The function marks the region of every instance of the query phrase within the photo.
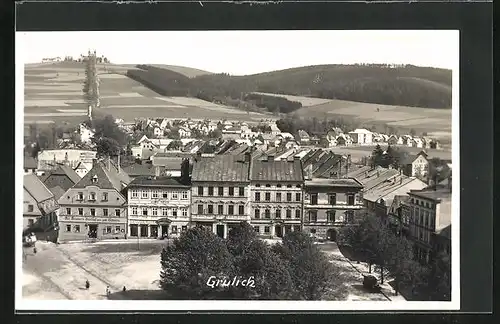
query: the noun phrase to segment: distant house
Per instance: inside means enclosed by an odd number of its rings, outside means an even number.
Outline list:
[[[38,153],[38,171],[47,172],[56,169],[60,165],[65,165],[69,166],[74,169],[81,163],[88,167],[92,166],[92,161],[96,156],[97,152],[89,150],[67,149],[57,149],[53,150],[44,150]]]
[[[277,127],[276,123],[272,123],[271,125],[270,123],[271,133],[271,134],[276,136],[277,135],[281,133],[281,130]]]
[[[92,129],[88,127],[84,124],[83,123],[79,125],[79,130],[80,138],[81,142],[87,144],[91,143],[91,139],[92,139],[95,133]]]
[[[284,139],[294,140],[294,136],[290,133],[286,132],[284,132],[277,135],[281,137]]]
[[[399,137],[396,135],[391,135],[389,136],[388,137],[387,142],[388,144],[393,146],[401,143],[397,143],[399,142]]]
[[[425,148],[425,144],[423,140],[420,138],[416,137],[412,139],[414,140],[413,141],[414,147],[421,148]]]
[[[37,167],[37,161],[32,157],[28,156],[24,156],[24,174],[36,173]]]
[[[187,138],[191,137],[191,133],[192,134],[190,129],[186,127],[183,127],[179,128],[179,134],[181,138]]]
[[[309,135],[306,131],[302,130],[299,130],[298,132],[298,136],[297,140],[302,144],[306,145],[310,143],[310,139],[311,139]]]
[[[164,131],[158,126],[153,128],[153,133],[155,137],[159,137],[163,136]]]
[[[348,146],[353,144],[353,142],[352,137],[348,134],[342,134],[338,136],[337,136],[336,140],[337,146]]]
[[[430,164],[429,165],[428,155],[423,151],[422,151],[415,155],[411,155],[407,157],[399,163],[402,165],[403,173],[408,176],[421,178],[425,178],[429,172],[429,168]]]
[[[87,174],[90,169],[90,167],[88,167],[83,163],[79,163],[75,169],[74,167],[74,170],[78,175],[81,179],[82,178]]]
[[[348,134],[353,138],[353,143],[360,144],[366,144],[368,145],[373,143],[373,134],[371,131],[364,129],[356,129]]]

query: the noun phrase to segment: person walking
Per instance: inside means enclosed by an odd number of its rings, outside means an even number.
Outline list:
[[[110,293],[110,289],[109,284],[106,288],[106,296],[108,296],[109,298]]]
[[[88,290],[90,287],[90,281],[89,283],[88,278],[85,283],[85,288]]]
[[[124,285],[122,291],[125,292],[126,291],[126,287]]]

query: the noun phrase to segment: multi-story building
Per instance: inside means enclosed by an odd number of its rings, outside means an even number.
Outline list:
[[[210,227],[214,233],[221,237],[226,238],[231,228],[242,221],[250,221],[249,214],[250,210],[249,203],[249,180],[248,176],[250,167],[250,160],[251,156],[247,154],[243,156],[223,155],[218,155],[210,157],[205,157],[197,156],[194,160],[192,175],[192,185],[191,200],[192,204],[191,215],[191,224]]]
[[[451,188],[429,188],[429,189],[410,191],[409,194],[408,209],[410,213],[409,228],[409,237],[414,243],[414,254],[417,259],[427,264],[439,252],[451,253]]]
[[[156,238],[164,236],[175,237],[188,229],[190,216],[191,189],[189,176],[185,177],[166,177],[142,176],[134,179],[127,188],[128,206],[128,237],[145,237]]]
[[[230,155],[218,155],[210,157],[204,157],[198,156],[194,159],[194,163],[192,173],[192,191],[191,195],[192,199],[191,220],[192,225],[206,226],[212,229],[214,233],[221,237],[226,238],[231,227],[235,226],[242,221],[249,221],[249,214],[250,210],[249,203],[249,173],[251,156],[247,154],[243,157]]]
[[[355,211],[363,209],[363,202],[362,193],[363,185],[353,178],[339,178],[335,179],[313,178],[305,181],[304,214],[303,226],[306,233],[310,233],[316,237],[336,241],[339,228],[353,221]]]
[[[113,161],[98,161],[94,158],[92,169],[78,182],[74,186],[67,190],[59,200],[60,210],[58,218],[59,226],[59,241],[83,240],[89,238],[102,239],[125,238],[127,231],[126,198],[124,194],[124,189],[131,180]]]
[[[275,160],[273,156],[268,156],[264,160],[254,159],[251,166],[250,179],[251,207],[251,223],[258,234],[262,236],[277,237],[282,237],[292,231],[300,230],[303,210],[303,190],[304,178],[302,164],[298,157],[290,160]]]

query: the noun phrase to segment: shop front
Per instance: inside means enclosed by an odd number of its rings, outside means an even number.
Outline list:
[[[127,229],[126,219],[116,218],[92,217],[60,216],[58,225],[59,231],[58,242],[75,241],[93,239],[99,240],[112,239],[122,239],[126,237],[126,227]]]

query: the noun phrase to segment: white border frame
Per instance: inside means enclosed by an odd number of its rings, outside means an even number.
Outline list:
[[[22,275],[15,275],[15,309],[21,311],[25,310],[34,311],[42,310],[57,311],[66,311],[70,310],[79,311],[98,310],[107,311],[128,311],[132,310],[143,311],[191,311],[195,310],[204,311],[215,311],[219,310],[236,311],[281,311],[290,312],[290,310],[303,311],[383,311],[413,311],[432,310],[437,311],[460,310],[460,171],[459,86],[459,60],[460,38],[459,30],[449,30],[451,37],[455,37],[457,46],[457,55],[453,66],[452,83],[452,162],[455,170],[452,183],[452,236],[451,240],[452,250],[452,298],[451,302],[413,301],[400,302],[390,301],[385,302],[361,301],[222,301],[218,300],[202,301],[125,300],[27,300],[22,298]],[[16,180],[15,193],[15,264],[16,274],[22,274],[22,244],[20,238],[22,234],[23,189],[21,185],[23,181],[23,148],[24,114],[24,92],[24,48],[22,32],[16,32],[15,64],[16,76],[15,149],[19,153],[15,155],[15,176]]]

